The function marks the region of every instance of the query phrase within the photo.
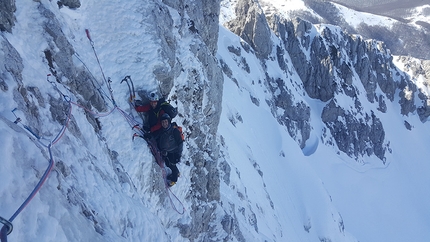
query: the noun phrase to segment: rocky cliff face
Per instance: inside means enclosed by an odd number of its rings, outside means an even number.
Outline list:
[[[285,68],[285,62],[291,61],[309,97],[326,103],[320,117],[330,132],[339,150],[353,157],[375,155],[383,161],[385,152],[389,149],[389,141],[385,139],[384,128],[376,114],[386,112],[387,102],[393,102],[398,100],[403,115],[407,115],[417,110],[415,99],[418,95],[423,100],[422,106],[418,107],[421,120],[426,120],[428,116],[428,107],[426,95],[420,93],[415,84],[411,82],[410,77],[398,69],[393,63],[393,57],[384,43],[373,40],[366,40],[361,37],[348,34],[335,27],[326,25],[315,26],[308,22],[298,18],[288,20],[277,14],[269,14],[266,20],[257,1],[242,0],[238,2],[236,9],[236,16],[241,16],[226,24],[230,29],[242,37],[257,53],[264,67],[265,62],[272,58],[276,58],[280,66],[285,72],[285,78],[275,80],[277,86],[283,90],[280,95],[274,95],[274,105],[285,110],[284,115],[279,116],[279,122],[288,127],[291,136],[296,138],[302,149],[311,132],[309,111],[305,102],[295,104],[291,101],[294,92],[284,84],[291,74]],[[375,108],[368,110],[363,109],[361,96],[363,91],[368,102],[377,104]],[[346,97],[355,105],[351,106],[344,106],[342,101]],[[280,43],[270,37],[270,31],[274,32]],[[260,34],[255,34],[257,27]],[[289,55],[289,59],[283,57]]]
[[[214,222],[214,215],[219,210],[218,203],[220,196],[218,163],[219,155],[219,149],[216,138],[218,124],[221,111],[223,76],[215,56],[217,50],[218,28],[218,19],[220,8],[219,1],[162,1],[174,8],[180,13],[182,26],[179,32],[182,38],[191,35],[197,40],[190,48],[201,65],[185,70],[188,82],[186,86],[179,86],[177,94],[178,100],[187,104],[183,113],[187,114],[186,121],[191,148],[190,157],[194,167],[190,178],[193,185],[188,196],[192,203],[192,210],[191,215],[193,219],[190,223],[178,225],[182,236],[191,240],[211,240],[211,236],[218,228],[210,224]],[[176,65],[182,66],[186,60],[179,60]]]
[[[215,219],[212,215],[218,209],[217,205],[220,195],[217,165],[219,153],[216,137],[221,109],[223,76],[215,55],[217,48],[218,18],[220,7],[219,1],[172,1],[166,0],[161,3],[153,3],[146,13],[154,26],[151,30],[159,42],[159,63],[151,68],[163,94],[169,95],[174,102],[184,103],[185,110],[180,110],[184,115],[183,126],[187,133],[189,151],[187,161],[193,170],[190,178],[193,187],[189,190],[188,199],[192,201],[191,222],[178,225],[183,237],[193,240],[199,237],[210,236],[210,231],[217,229],[208,225]],[[65,86],[78,98],[78,102],[86,108],[107,111],[105,100],[98,90],[100,85],[89,70],[76,63],[75,48],[63,31],[56,15],[41,3],[38,7],[38,12],[43,18],[43,27],[48,48],[44,50],[44,61],[53,75],[56,84]],[[19,54],[2,34],[0,56],[1,64],[0,86],[3,91],[10,89],[4,79],[13,79],[19,88],[15,91],[15,100],[23,111],[27,114],[26,119],[33,124],[36,132],[42,131],[39,112],[39,107],[50,105],[51,116],[60,123],[64,123],[67,108],[60,99],[51,97],[47,101],[38,91],[38,87],[25,85],[22,80],[23,61]],[[14,1],[2,1],[0,8],[2,15],[0,22],[1,30],[11,32],[15,19],[14,14],[15,8]],[[178,47],[180,38],[194,38],[193,44],[189,47],[198,64],[190,68],[186,68],[188,60],[180,56]],[[58,7],[75,9],[81,6],[80,1],[64,1],[58,1]],[[92,115],[87,115],[88,120],[98,133],[99,127]],[[185,85],[174,82],[179,75],[185,76],[188,81]],[[80,136],[79,125],[73,124],[73,134]],[[110,155],[113,164],[118,163],[116,154],[114,150]],[[179,12],[179,20],[170,14]],[[180,89],[180,92],[172,93],[172,89]],[[89,206],[85,204],[80,205],[84,208]],[[97,224],[97,218],[91,217]],[[100,226],[95,230],[102,231]]]
[[[251,46],[262,59],[266,59],[272,51],[272,46],[270,36],[270,29],[268,28],[267,21],[262,10],[259,6],[258,1],[247,1],[239,0],[235,10],[237,16],[241,16],[234,21],[228,23],[228,28],[247,42]]]
[[[15,0],[5,0],[0,3],[0,31],[4,31],[11,32],[11,30],[14,25],[15,19],[16,21],[14,14],[12,14],[16,11]]]

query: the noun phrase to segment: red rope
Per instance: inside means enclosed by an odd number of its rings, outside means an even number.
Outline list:
[[[164,164],[164,160],[156,147],[156,144],[154,144],[154,139],[147,141],[151,151],[155,158],[162,171],[162,175],[165,186],[166,191],[173,209],[180,214],[183,215],[185,211],[185,208],[183,204],[180,200],[171,190],[167,183],[167,177],[165,168]],[[180,212],[175,204],[174,200],[176,200],[181,205],[182,209]]]
[[[14,222],[13,221],[32,200],[44,184],[52,170],[55,163],[55,162],[52,155],[51,147],[60,140],[65,132],[67,126],[69,122],[71,115],[72,107],[70,103],[69,106],[69,112],[65,123],[60,131],[54,139],[50,143],[47,147],[49,154],[50,158],[49,160],[49,164],[42,177],[39,181],[38,183],[30,194],[27,198],[15,212],[9,220],[10,223]],[[3,234],[6,230],[4,225],[0,232],[1,240],[2,242],[6,242],[7,240],[7,235]]]

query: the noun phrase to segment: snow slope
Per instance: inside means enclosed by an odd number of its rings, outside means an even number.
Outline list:
[[[430,222],[429,210],[426,204],[430,197],[430,192],[424,186],[430,182],[428,174],[430,168],[426,158],[428,154],[425,147],[429,143],[428,131],[428,123],[421,123],[417,116],[401,117],[397,99],[389,105],[387,113],[378,115],[384,125],[387,140],[391,140],[392,154],[388,155],[385,165],[375,157],[363,157],[364,162],[358,162],[342,154],[337,155],[332,148],[321,144],[316,140],[308,149],[312,150],[309,156],[305,156],[291,139],[285,129],[278,127],[264,100],[269,99],[267,90],[258,82],[262,77],[257,65],[252,68],[256,73],[247,74],[242,69],[242,75],[237,75],[237,85],[231,80],[225,80],[223,115],[219,133],[225,137],[226,146],[230,151],[231,161],[239,168],[241,181],[255,187],[254,183],[259,171],[266,187],[260,192],[259,197],[269,196],[278,210],[275,217],[281,221],[277,227],[275,222],[268,227],[274,228],[281,226],[283,231],[288,231],[289,239],[278,241],[316,241],[323,238],[330,238],[335,241],[425,241],[429,234],[425,228]],[[320,102],[309,100],[313,114],[313,132],[321,135]],[[233,62],[226,61],[235,54],[222,52],[222,46],[240,46],[238,39],[233,45],[230,37],[222,41],[220,33],[220,56],[232,69]],[[330,231],[344,227],[343,236],[336,237]],[[250,103],[250,96],[260,99],[258,107]],[[413,126],[412,130],[407,130],[404,125],[405,120]],[[246,56],[247,64],[258,61]],[[366,104],[363,108],[368,110],[373,104]],[[338,228],[334,224],[328,225],[334,221],[340,224]],[[268,74],[276,77],[276,70]],[[305,227],[311,227],[310,232],[305,232]],[[250,174],[244,179],[244,171]],[[232,72],[241,72],[240,67]],[[326,221],[331,216],[332,220]]]

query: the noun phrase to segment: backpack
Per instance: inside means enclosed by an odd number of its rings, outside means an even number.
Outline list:
[[[160,105],[162,109],[163,109],[165,113],[167,113],[170,117],[172,119],[177,116],[178,113],[177,108],[173,107],[169,102],[166,101],[164,102]]]
[[[182,141],[186,140],[184,138],[184,136],[183,131],[181,126],[177,125],[177,124],[176,122],[172,122],[171,124],[173,128],[178,129],[178,130],[180,133]]]

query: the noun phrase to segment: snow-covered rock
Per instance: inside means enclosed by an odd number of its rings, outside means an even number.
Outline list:
[[[312,23],[279,8],[278,0],[269,6],[266,1],[247,0],[229,1],[79,1],[18,0],[1,3],[0,33],[0,153],[3,157],[0,172],[0,217],[11,220],[15,230],[7,237],[11,241],[347,241],[423,241],[429,237],[427,203],[430,193],[422,184],[429,184],[428,143],[428,62],[419,59],[393,56],[384,43],[348,33],[333,25]],[[145,121],[128,105],[129,89],[121,80],[128,75],[134,82],[138,99],[145,100],[148,92],[157,91],[178,107],[179,114],[174,120],[183,127],[186,136],[178,184],[165,190],[161,168],[155,163],[144,139],[132,139],[133,133],[129,123]],[[39,191],[19,213],[14,214],[46,172],[50,172]],[[310,2],[291,0],[289,7],[296,10],[306,8]],[[322,18],[313,10],[307,9],[315,19]]]

